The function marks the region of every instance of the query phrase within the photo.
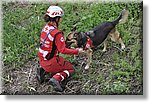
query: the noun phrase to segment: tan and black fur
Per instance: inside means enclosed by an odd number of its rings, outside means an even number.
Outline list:
[[[118,24],[123,23],[127,20],[129,12],[128,12],[127,8],[123,10],[117,19],[111,22],[106,22],[102,23],[99,25],[95,27],[95,28],[88,32],[76,32],[75,29],[69,33],[66,39],[66,47],[70,48],[73,44],[75,47],[84,48],[88,37],[92,40],[92,47],[87,49],[85,52],[86,52],[88,58],[87,60],[87,64],[85,68],[86,69],[88,69],[90,65],[92,58],[92,48],[94,48],[98,46],[104,42],[104,46],[103,51],[106,51],[107,45],[107,39],[109,38],[113,41],[117,42],[121,44],[121,49],[124,49],[125,47],[125,46],[120,36],[120,33],[117,31],[116,26]]]

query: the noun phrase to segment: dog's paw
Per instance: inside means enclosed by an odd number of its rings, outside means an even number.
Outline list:
[[[125,45],[122,45],[121,48],[122,50],[125,49]]]
[[[89,65],[86,65],[85,68],[85,70],[89,69]]]
[[[108,50],[104,49],[103,48],[102,52],[106,52]]]

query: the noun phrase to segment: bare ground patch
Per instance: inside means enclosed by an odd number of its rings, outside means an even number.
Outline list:
[[[133,78],[135,77],[129,77],[132,79],[130,79],[127,84],[127,81],[123,82],[123,84],[128,86],[129,87],[127,92],[124,92],[125,88],[122,93],[119,90],[118,93],[116,89],[115,93],[114,93],[113,89],[111,92],[111,87],[115,87],[112,85],[117,81],[120,74],[117,75],[119,76],[113,75],[111,75],[112,73],[113,71],[117,70],[114,65],[115,64],[113,60],[112,59],[112,55],[116,52],[120,52],[117,48],[113,47],[106,52],[104,53],[98,50],[95,51],[93,57],[93,63],[90,68],[90,69],[86,71],[80,66],[81,61],[79,58],[75,68],[77,70],[74,76],[70,79],[66,85],[65,90],[62,92],[55,92],[49,84],[48,82],[44,82],[43,84],[39,84],[36,79],[36,68],[39,67],[38,61],[34,60],[32,61],[28,61],[24,66],[20,68],[16,68],[5,66],[3,68],[3,88],[3,93],[1,94],[27,94],[31,95],[36,94],[70,94],[77,94],[75,95],[81,94],[130,94],[138,94],[142,92],[142,83],[137,80]],[[126,79],[127,75],[124,75],[122,81]],[[123,85],[119,83],[115,85]],[[47,77],[49,77],[48,74]],[[96,55],[98,54],[99,56]],[[110,75],[112,76],[111,78]]]

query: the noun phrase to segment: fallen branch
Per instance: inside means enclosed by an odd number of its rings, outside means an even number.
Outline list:
[[[95,64],[100,64],[106,66],[111,66],[111,65],[103,62],[99,62],[99,61]]]
[[[3,77],[1,77],[1,79],[7,82],[12,83],[11,79],[9,78],[9,74],[7,79]]]
[[[33,69],[31,67],[30,70],[28,77],[28,83],[30,81],[31,75]]]
[[[67,89],[72,92],[69,93],[76,93],[76,92],[67,86],[66,85],[66,89]]]
[[[122,49],[118,48],[120,47],[114,46],[112,47],[116,48],[121,52],[123,52]]]
[[[83,86],[83,89],[90,81],[89,79]]]
[[[100,85],[99,84],[96,88],[96,94],[98,94]]]
[[[31,92],[32,90],[35,91],[37,90],[33,87],[27,86],[27,87]]]

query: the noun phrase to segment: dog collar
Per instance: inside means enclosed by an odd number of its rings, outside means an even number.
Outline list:
[[[92,40],[87,36],[88,37],[84,50],[87,50],[88,48],[92,48]]]

